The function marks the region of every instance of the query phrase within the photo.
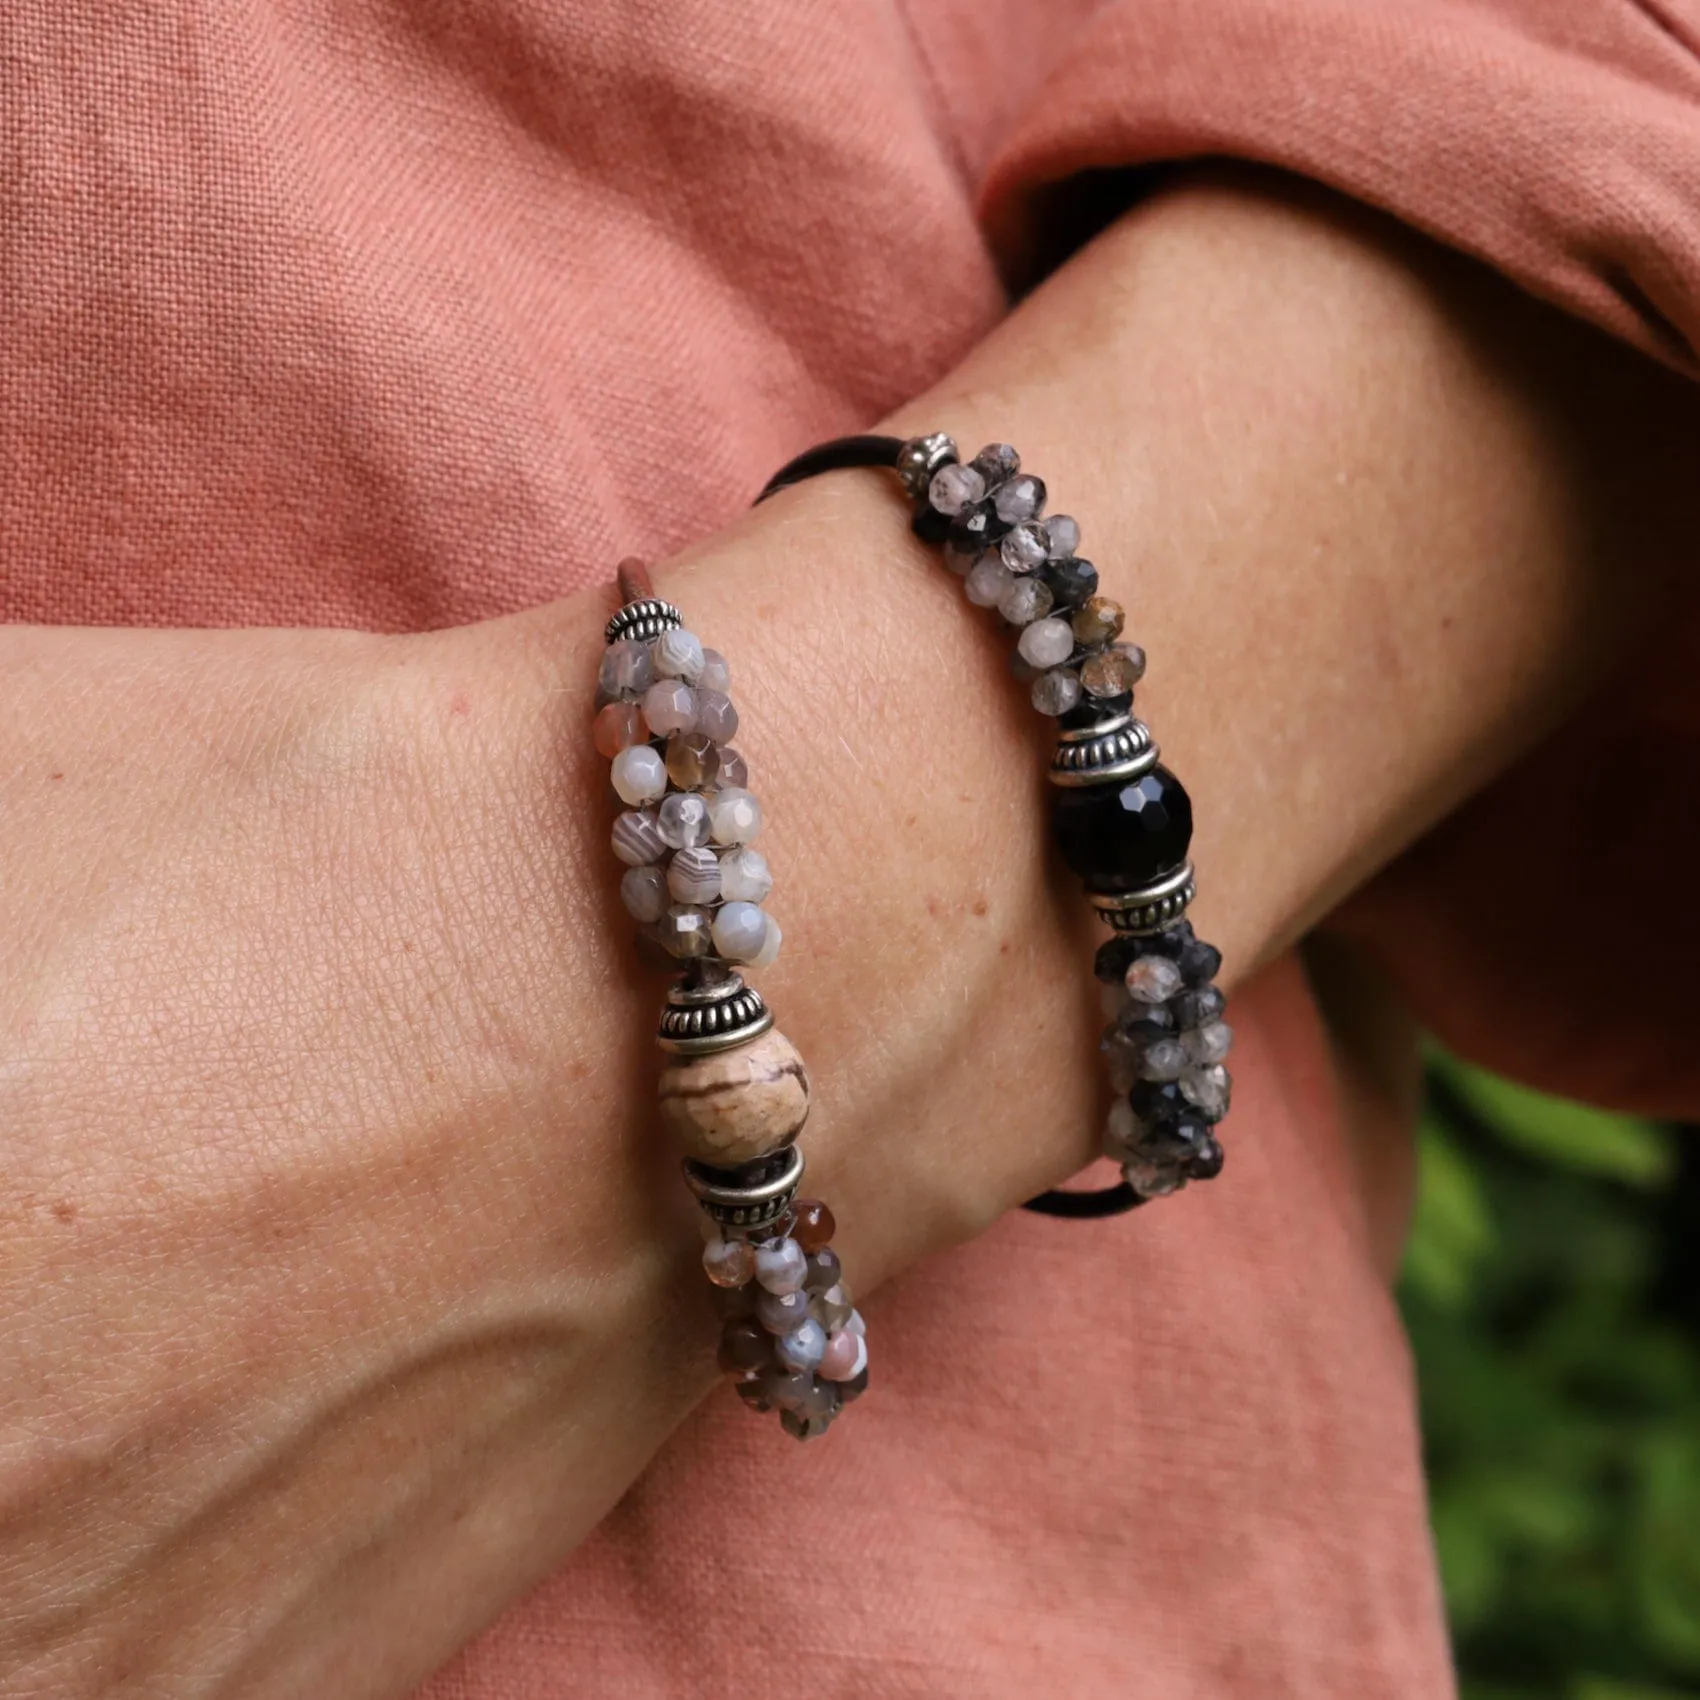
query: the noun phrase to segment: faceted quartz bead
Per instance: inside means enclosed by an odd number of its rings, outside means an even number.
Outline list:
[[[1225,1067],[1217,1065],[1189,1067],[1180,1079],[1181,1092],[1213,1123],[1226,1115],[1231,1097],[1231,1080]]]
[[[1004,596],[1014,582],[1014,576],[997,555],[987,555],[982,557],[967,575],[965,583],[965,593],[970,603],[978,607],[992,608],[1000,606]]]
[[[1133,671],[1133,683],[1137,684],[1145,676],[1147,664],[1146,654],[1141,646],[1128,642],[1114,644],[1114,652],[1124,657]]]
[[[674,905],[667,910],[656,924],[659,941],[670,954],[682,960],[707,955],[711,945],[711,916],[709,911],[692,906]]]
[[[1131,997],[1140,1004],[1162,1004],[1181,990],[1183,982],[1180,970],[1174,962],[1163,956],[1149,955],[1136,958],[1126,970],[1124,982]]]
[[[1043,526],[1037,522],[1027,521],[1014,527],[1002,540],[1000,550],[1002,561],[1014,573],[1029,573],[1043,566],[1050,556],[1050,545]]]
[[[1157,1039],[1144,1047],[1139,1076],[1147,1080],[1166,1081],[1179,1079],[1188,1065],[1188,1056],[1180,1040],[1172,1038]]]
[[[719,744],[728,743],[736,735],[739,724],[739,716],[729,697],[723,693],[703,688],[699,685],[695,693],[696,713],[694,730]]]
[[[622,801],[635,808],[658,799],[665,793],[667,782],[665,767],[661,754],[646,744],[638,744],[621,751],[613,759],[610,770],[611,783]]]
[[[988,489],[999,485],[1016,475],[1020,468],[1020,457],[1014,447],[1008,444],[994,443],[982,448],[974,457],[970,465],[983,476]]]
[[[950,517],[958,515],[964,508],[980,501],[986,493],[986,483],[982,473],[969,466],[953,463],[943,467],[932,477],[928,495],[929,503],[937,512]]]
[[[759,904],[767,898],[773,888],[773,878],[765,856],[753,847],[741,846],[723,852],[720,857],[720,888],[722,896],[728,900]]]
[[[1058,718],[1073,709],[1082,699],[1082,688],[1079,676],[1069,668],[1058,668],[1042,674],[1033,681],[1030,697],[1037,712]]]
[[[719,955],[731,962],[748,963],[761,954],[767,938],[767,916],[757,905],[742,900],[724,903],[716,914],[713,927],[714,946]],[[718,865],[716,861],[716,877],[718,881]],[[703,851],[712,859],[712,852]]]
[[[627,868],[620,886],[622,902],[628,913],[641,924],[650,924],[659,920],[667,908],[669,897],[668,882],[659,867],[651,865]]]
[[[823,1293],[811,1297],[812,1312],[829,1332],[845,1326],[853,1312],[853,1306],[848,1288],[842,1282]]]
[[[753,1253],[754,1278],[770,1293],[794,1293],[802,1289],[807,1273],[807,1255],[794,1238],[781,1237],[766,1241],[755,1247]]]
[[[1180,866],[1190,845],[1192,824],[1190,799],[1178,780],[1160,765],[1136,779],[1075,789],[1057,789],[1051,800],[1053,833],[1063,860],[1091,891],[1110,894],[1136,890]]]
[[[1127,657],[1114,650],[1090,656],[1082,665],[1080,670],[1082,686],[1088,695],[1100,699],[1118,697],[1132,690],[1139,677]]]
[[[629,867],[636,867],[659,861],[666,853],[668,846],[659,829],[655,813],[650,810],[626,811],[617,817],[611,835],[612,847],[616,856]]]
[[[1035,667],[1046,669],[1057,666],[1068,660],[1074,648],[1074,639],[1070,625],[1066,620],[1054,617],[1035,620],[1022,631],[1017,647],[1022,657]]]
[[[1050,555],[1055,558],[1063,558],[1073,555],[1078,546],[1080,538],[1080,529],[1077,522],[1070,515],[1054,515],[1044,522]]]
[[[702,664],[694,684],[700,689],[729,693],[731,681],[729,665],[722,653],[705,647],[702,652]]]
[[[593,725],[593,743],[599,754],[611,758],[624,749],[644,740],[646,736],[639,710],[634,704],[623,701],[608,702],[596,715]]]
[[[651,652],[656,673],[663,677],[670,677],[694,684],[703,668],[704,652],[699,639],[688,631],[676,628],[664,632],[654,640]]]
[[[1027,520],[1036,519],[1043,511],[1046,493],[1043,481],[1030,475],[1019,475],[1002,484],[994,494],[993,505],[999,519],[1011,526]]]
[[[710,905],[718,899],[721,891],[720,864],[715,852],[706,845],[677,850],[668,866],[666,878],[667,888],[673,899],[682,904],[693,905]]]
[[[650,686],[642,698],[643,718],[653,734],[663,737],[693,730],[696,718],[696,701],[694,691],[677,679],[663,679]]]
[[[756,1251],[746,1241],[717,1237],[706,1245],[703,1254],[703,1265],[710,1281],[719,1287],[732,1288],[744,1285],[755,1276],[757,1261]]]
[[[657,829],[664,843],[677,851],[707,844],[711,830],[710,804],[704,797],[691,793],[672,793],[663,799],[656,813]]]
[[[1193,1063],[1206,1066],[1223,1063],[1230,1052],[1233,1037],[1232,1028],[1225,1022],[1216,1020],[1183,1035],[1182,1040],[1188,1059]]]
[[[1177,1025],[1183,1029],[1202,1028],[1218,1020],[1226,1010],[1226,996],[1215,986],[1205,986],[1195,990],[1187,990],[1174,999],[1172,1010]]]
[[[1024,626],[1044,618],[1050,611],[1053,601],[1051,590],[1043,581],[1030,577],[1013,578],[998,601],[999,613],[1013,625]]]
[[[1085,646],[1090,647],[1110,642],[1120,635],[1125,623],[1125,613],[1120,604],[1105,596],[1095,595],[1088,598],[1073,614],[1071,624],[1076,641]]]
[[[759,833],[762,819],[760,805],[752,794],[740,788],[726,787],[718,791],[708,803],[710,834],[718,845],[746,844]]]

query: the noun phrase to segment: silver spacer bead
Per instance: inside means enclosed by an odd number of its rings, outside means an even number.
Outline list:
[[[1197,893],[1192,863],[1187,863],[1140,890],[1115,895],[1092,893],[1090,899],[1099,916],[1118,933],[1143,933],[1159,931],[1181,919]]]
[[[934,474],[944,466],[958,460],[960,456],[955,441],[943,432],[907,440],[898,454],[896,468],[906,491],[912,499],[919,500],[926,494]]]
[[[605,628],[605,642],[611,644],[626,639],[645,641],[655,638],[668,630],[683,627],[682,614],[677,607],[657,597],[626,603],[612,617]]]
[[[656,1042],[663,1051],[688,1056],[700,1056],[735,1048],[760,1036],[773,1026],[774,1018],[761,995],[734,973],[725,981],[708,987],[673,986],[661,1018]]]
[[[1160,752],[1147,727],[1124,712],[1088,727],[1061,732],[1048,772],[1049,782],[1060,787],[1079,788],[1136,777],[1156,766]]]
[[[727,1186],[710,1180],[687,1158],[683,1164],[684,1179],[703,1209],[720,1227],[748,1230],[768,1226],[784,1216],[793,1203],[805,1169],[805,1160],[801,1147],[795,1144],[786,1149],[786,1165],[773,1179],[750,1187]]]

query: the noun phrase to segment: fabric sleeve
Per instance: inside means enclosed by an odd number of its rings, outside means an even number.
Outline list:
[[[1527,289],[1690,374],[1700,374],[1700,9],[1684,0],[1119,0],[1094,12],[1007,133],[982,183],[982,214],[1000,254],[1018,269],[1046,188],[1089,168],[1222,156],[1279,166],[1336,188],[1489,263]]]

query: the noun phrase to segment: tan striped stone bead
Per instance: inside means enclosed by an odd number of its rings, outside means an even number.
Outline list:
[[[730,1167],[761,1157],[790,1143],[800,1132],[808,1115],[811,1087],[801,1055],[783,1034],[774,1028],[746,1045],[701,1057],[673,1057],[661,1075],[659,1089],[661,1115],[691,1158],[718,1167]]]

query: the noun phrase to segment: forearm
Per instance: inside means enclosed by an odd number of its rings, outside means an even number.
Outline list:
[[[57,633],[19,639],[10,680],[8,957],[8,1126],[21,1130],[5,1300],[28,1382],[10,1448],[2,1671],[89,1675],[120,1655],[160,1693],[189,1694],[240,1668],[252,1693],[295,1693],[356,1664],[370,1693],[394,1692],[583,1535],[710,1383],[711,1325],[692,1293],[693,1230],[652,1119],[654,985],[635,972],[605,839],[613,813],[586,723],[606,602],[592,595],[473,630],[418,639],[135,638],[146,663],[116,663],[123,638]],[[1277,195],[1193,189],[1146,208],[1073,264],[897,425],[1014,442],[1049,481],[1153,660],[1140,705],[1196,797],[1202,924],[1242,975],[1574,702],[1658,595],[1659,454],[1682,452],[1686,397],[1460,267]],[[1047,855],[1039,727],[954,582],[912,538],[889,483],[851,474],[786,494],[657,573],[695,629],[730,657],[787,945],[762,985],[817,1081],[807,1148],[860,1288],[983,1223],[1092,1154],[1100,1115],[1089,922]],[[1588,373],[1618,422],[1610,438],[1541,372]]]

